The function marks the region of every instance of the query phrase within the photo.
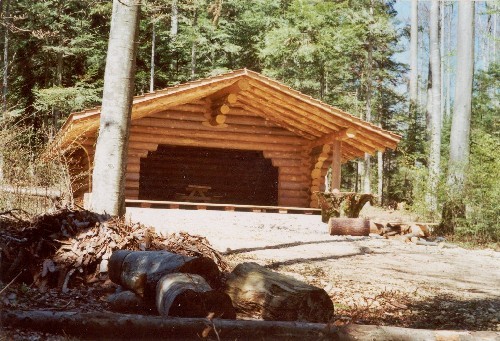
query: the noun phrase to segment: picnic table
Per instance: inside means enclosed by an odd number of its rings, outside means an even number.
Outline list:
[[[186,192],[188,193],[186,199],[190,201],[205,202],[211,202],[212,198],[209,196],[207,196],[207,192],[213,188],[209,186],[192,185],[188,185],[186,188]]]

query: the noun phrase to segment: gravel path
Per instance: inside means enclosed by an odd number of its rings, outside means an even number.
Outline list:
[[[243,261],[253,261],[326,289],[336,304],[336,311],[346,312],[374,302],[375,309],[383,297],[387,301],[389,295],[398,300],[400,306],[408,308],[397,312],[395,316],[388,315],[391,324],[398,315],[404,317],[407,310],[412,314],[428,305],[437,312],[422,317],[421,323],[428,323],[427,318],[435,320],[452,306],[465,310],[457,316],[457,324],[450,327],[486,328],[500,331],[500,253],[492,250],[468,250],[460,248],[442,249],[432,246],[424,246],[373,237],[358,237],[330,236],[319,215],[259,213],[193,210],[172,210],[128,208],[127,212],[131,220],[156,227],[157,232],[175,232],[184,231],[206,237],[216,249],[225,254],[233,265]],[[447,313],[442,317],[444,328],[451,318]],[[381,312],[387,321],[387,308]],[[368,322],[381,322],[366,317]],[[423,306],[415,306],[416,301]],[[413,304],[411,310],[408,304]]]

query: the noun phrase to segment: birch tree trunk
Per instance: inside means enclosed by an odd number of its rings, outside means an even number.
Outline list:
[[[411,19],[410,42],[410,63],[409,86],[410,99],[409,100],[409,127],[408,131],[409,151],[410,153],[415,151],[418,147],[416,142],[418,139],[417,135],[418,119],[418,110],[419,106],[418,97],[419,80],[418,73],[419,66],[418,55],[419,44],[418,33],[418,0],[412,0],[411,7]]]
[[[365,120],[371,123],[372,99],[372,61],[373,45],[371,31],[368,35],[367,42],[367,66],[366,101],[366,115]],[[364,160],[365,166],[364,164],[363,185],[363,193],[371,193],[371,157],[369,153],[365,153]],[[373,18],[374,4],[372,0],[370,2],[370,19],[373,23]],[[370,30],[372,29],[370,23]]]
[[[155,21],[153,21],[152,24],[152,42],[151,53],[150,80],[150,87],[149,92],[154,92],[154,84],[155,64],[155,54],[156,36],[155,25]]]
[[[177,0],[173,0],[172,2],[171,15],[171,21],[170,34],[174,39],[177,35],[178,31],[178,9]]]
[[[174,43],[172,47],[174,56],[172,62],[172,68],[175,74],[176,73],[178,72],[178,55],[177,48],[175,42],[177,37],[178,31],[178,7],[177,0],[172,0],[171,14],[170,19],[171,17],[170,35],[173,43]]]
[[[99,135],[97,141],[94,164],[92,188],[91,209],[96,212],[112,215],[123,215],[125,211],[124,199],[126,162],[131,110],[135,72],[136,45],[139,21],[140,3],[136,0],[114,0],[104,80],[104,87],[101,112]]]
[[[452,121],[450,141],[450,152],[447,183],[449,190],[449,200],[443,209],[443,223],[442,227],[447,231],[452,232],[454,228],[456,218],[465,216],[465,209],[462,200],[465,178],[465,173],[469,160],[469,142],[474,64],[474,2],[467,0],[458,0],[457,47],[456,81],[454,111]]]
[[[426,126],[427,128],[426,133],[426,137],[428,141],[430,141],[431,129],[430,130],[431,124],[432,106],[433,100],[432,102],[433,96],[432,86],[433,84],[433,75],[431,69],[430,60],[429,62],[428,68],[427,87],[426,109]]]
[[[444,105],[445,103],[444,98],[445,82],[444,78],[445,68],[444,49],[445,43],[444,39],[445,35],[444,33],[445,23],[445,1],[439,1],[440,21],[439,31],[440,47],[440,81],[441,87],[440,85],[441,110],[440,108],[441,116],[441,127],[442,129],[444,118]]]
[[[418,0],[412,0],[411,7],[411,20],[410,53],[410,82],[409,86],[410,90],[410,111],[416,109],[417,100],[418,96],[418,82],[417,84],[418,76]]]
[[[2,104],[4,116],[7,110],[7,104],[8,82],[8,65],[9,59],[8,61],[9,38],[9,31],[10,9],[10,0],[6,0],[6,7],[4,13],[4,48],[3,67],[2,100]]]
[[[453,3],[452,3],[448,12],[448,23],[447,48],[448,52],[447,56],[448,60],[447,64],[446,83],[446,112],[445,116],[448,120],[451,116],[451,75],[450,64],[449,59],[450,61],[451,39],[451,24],[453,13]]]
[[[193,37],[193,39],[191,49],[191,80],[195,80],[196,70],[196,37]],[[198,11],[196,8],[195,11],[192,25],[195,30],[197,29]]]
[[[432,0],[430,11],[430,65],[432,77],[432,103],[430,115],[430,140],[429,163],[428,200],[428,209],[434,211],[437,209],[437,194],[436,190],[439,182],[440,168],[441,131],[441,62],[439,38],[439,0]]]

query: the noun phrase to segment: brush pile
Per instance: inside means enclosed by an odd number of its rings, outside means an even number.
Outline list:
[[[399,239],[408,243],[413,243],[417,245],[432,246],[436,246],[442,248],[451,248],[456,246],[451,244],[445,243],[445,238],[436,236],[433,236],[433,229],[438,224],[434,223],[406,222],[386,222],[380,221],[378,222],[373,222],[377,230],[377,234],[387,239],[390,238]]]
[[[228,271],[228,265],[204,237],[194,236],[184,233],[164,235],[156,233],[154,229],[138,224],[127,223],[122,219],[107,220],[103,217],[88,211],[80,210],[61,209],[55,212],[42,215],[30,220],[20,218],[11,211],[0,215],[0,280],[5,282],[17,277],[27,283],[33,282],[40,290],[55,287],[64,292],[79,283],[91,283],[107,277],[107,265],[112,252],[119,249],[134,250],[164,250],[188,256],[203,256],[212,259],[222,271]]]

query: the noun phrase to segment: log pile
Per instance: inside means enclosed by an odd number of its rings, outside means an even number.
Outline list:
[[[159,314],[165,316],[188,317],[205,317],[209,315],[220,318],[235,319],[236,314],[229,296],[220,290],[213,290],[221,288],[221,273],[214,261],[206,257],[192,257],[176,254],[166,251],[139,251],[120,250],[113,252],[109,261],[109,277],[115,283],[128,290],[120,292],[107,298],[112,310],[121,311],[141,311],[141,309],[152,311],[156,309]]]
[[[413,243],[417,245],[432,246],[436,246],[442,248],[451,248],[456,246],[446,243],[444,237],[432,236],[433,228],[437,223],[409,222],[389,222],[381,221],[379,222],[373,222],[376,229],[376,233],[385,238],[393,238],[401,240],[408,243]]]
[[[239,317],[252,317],[262,319],[313,322],[328,322],[333,313],[333,303],[324,290],[274,272],[254,263],[242,263],[230,273],[228,265],[217,251],[213,249],[205,238],[184,233],[159,236],[153,229],[137,224],[128,224],[119,219],[106,219],[88,211],[64,209],[29,220],[0,214],[0,267],[1,281],[8,282],[15,279],[33,285],[42,292],[55,288],[70,295],[70,289],[83,285],[109,283],[108,278],[119,285],[117,291],[110,297],[109,306],[120,312],[125,310],[144,313],[155,311],[161,315],[185,317],[207,317],[235,319],[237,313]]]

